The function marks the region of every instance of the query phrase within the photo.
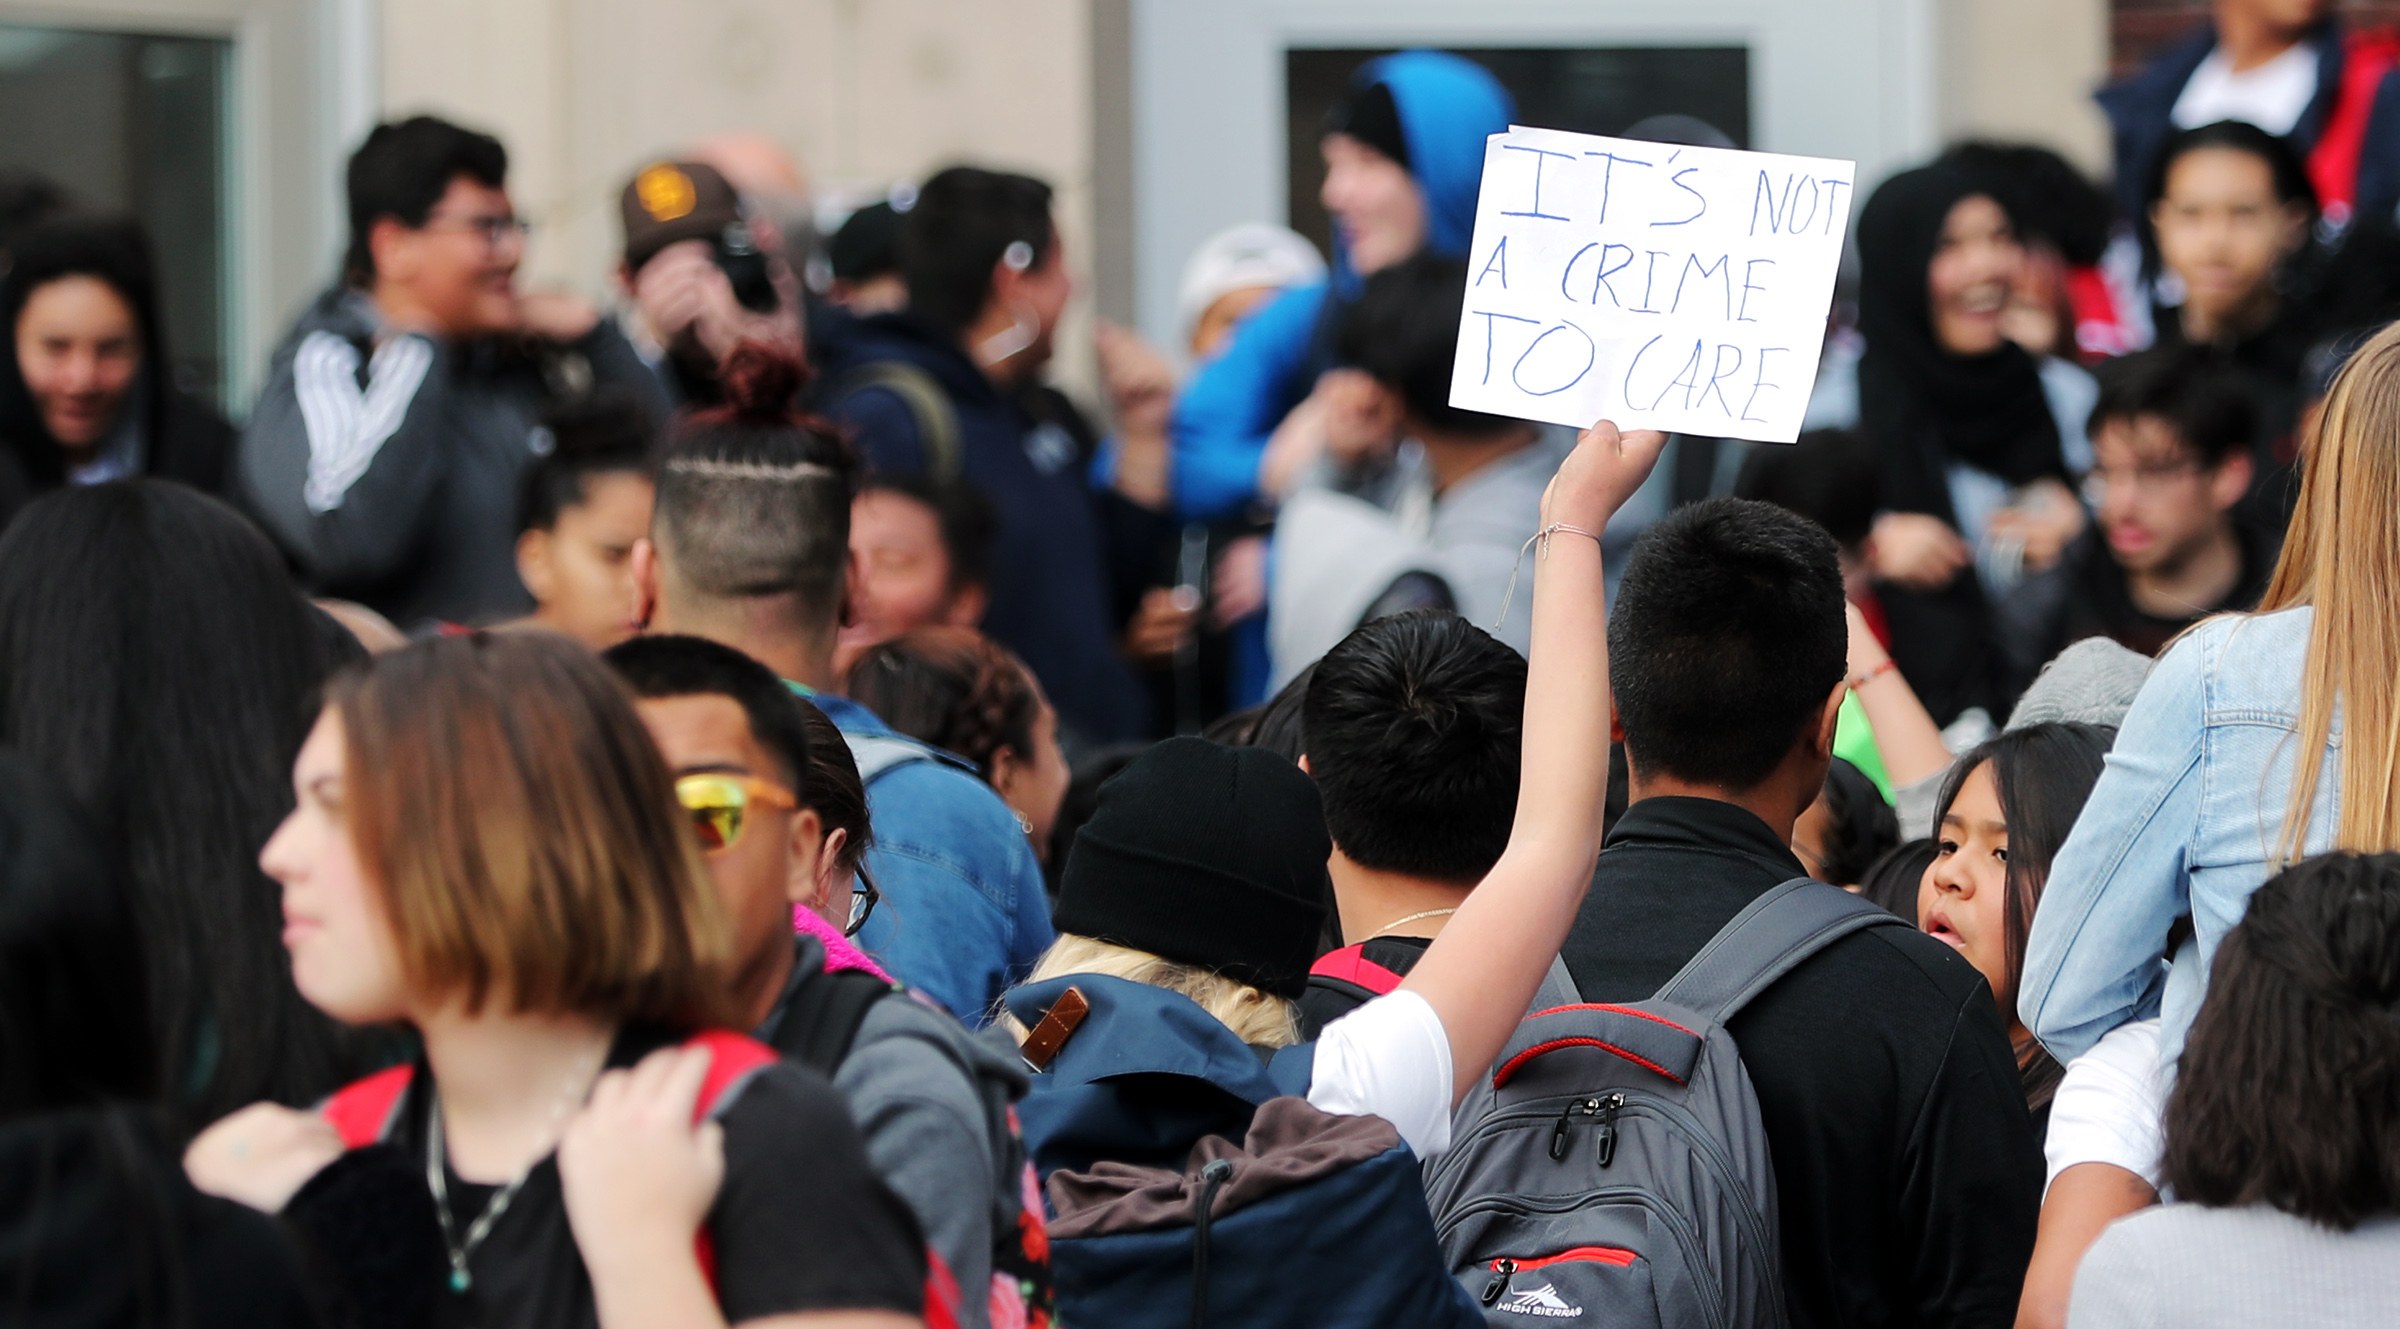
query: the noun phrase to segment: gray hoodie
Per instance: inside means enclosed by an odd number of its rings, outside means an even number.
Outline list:
[[[522,475],[546,441],[535,426],[550,403],[602,383],[625,384],[650,399],[649,373],[609,319],[575,343],[524,350],[486,342],[455,346],[386,328],[373,300],[357,289],[338,287],[321,295],[299,319],[272,359],[270,376],[241,438],[235,485],[240,496],[318,592],[359,600],[407,628],[428,620],[478,625],[520,615],[533,608],[515,567],[516,512]]]
[[[1015,1193],[1017,1181],[997,1175],[1011,1157],[1006,1108],[1027,1088],[1026,1072],[999,1035],[971,1033],[933,1001],[898,988],[869,1007],[848,1053],[831,1077],[864,1137],[870,1161],[887,1185],[910,1207],[931,1246],[943,1257],[962,1292],[959,1319],[962,1329],[986,1329],[998,1196]],[[794,987],[801,977],[822,970],[826,953],[818,939],[803,934],[795,938]],[[785,1007],[780,1003],[753,1035],[771,1044]]]

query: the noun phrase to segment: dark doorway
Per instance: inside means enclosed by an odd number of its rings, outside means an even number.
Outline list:
[[[1751,146],[1748,49],[1737,47],[1481,48],[1457,51],[1489,69],[1515,99],[1519,124],[1584,133],[1615,134],[1649,116],[1674,112],[1694,116],[1719,128],[1741,148]],[[1390,49],[1295,49],[1286,51],[1290,225],[1330,254],[1330,226],[1318,196],[1324,172],[1317,139],[1325,114],[1346,89],[1356,68]]]

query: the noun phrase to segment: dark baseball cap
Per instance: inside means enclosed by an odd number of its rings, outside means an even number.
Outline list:
[[[739,198],[732,186],[716,168],[700,162],[661,162],[643,167],[626,186],[620,199],[625,238],[624,260],[628,269],[637,272],[664,247],[687,239],[714,239],[741,222]]]

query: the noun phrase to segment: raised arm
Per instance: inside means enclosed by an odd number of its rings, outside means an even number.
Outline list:
[[[1542,521],[1554,534],[1535,546],[1532,624],[1519,797],[1511,836],[1504,853],[1413,969],[1403,987],[1423,997],[1439,1017],[1451,1049],[1455,1095],[1462,1094],[1488,1067],[1516,1028],[1579,910],[1599,852],[1608,769],[1610,697],[1600,534],[1606,521],[1643,482],[1666,439],[1654,430],[1622,434],[1604,420],[1585,431],[1544,495]]]

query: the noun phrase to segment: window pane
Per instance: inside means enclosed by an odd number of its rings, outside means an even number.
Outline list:
[[[146,226],[157,256],[167,340],[179,384],[197,396],[221,404],[225,393],[226,289],[224,144],[231,43],[220,39],[118,33],[0,24],[0,167],[35,171],[64,187],[81,209],[132,214]]]

